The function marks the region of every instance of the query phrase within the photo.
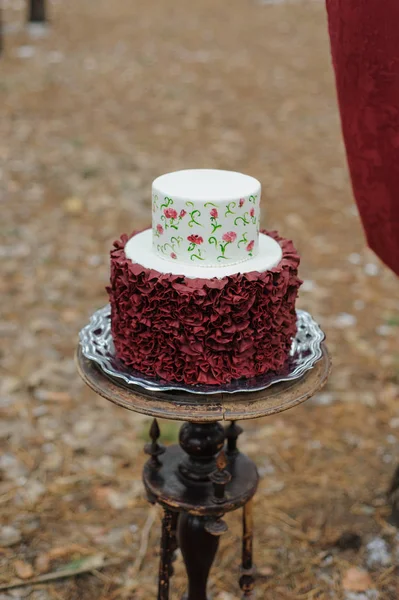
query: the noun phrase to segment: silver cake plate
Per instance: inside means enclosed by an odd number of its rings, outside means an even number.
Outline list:
[[[249,392],[259,391],[277,383],[299,379],[314,366],[317,361],[322,357],[322,343],[325,338],[324,333],[308,312],[301,310],[297,310],[297,334],[293,341],[292,346],[284,375],[279,375],[268,373],[249,379],[238,379],[226,384],[214,385],[173,383],[149,377],[128,367],[115,356],[115,351],[111,331],[110,304],[96,311],[91,317],[90,322],[79,332],[80,344],[84,356],[98,364],[101,369],[111,377],[121,379],[127,384],[133,386],[139,386],[149,391],[172,391],[187,392],[197,394],[211,394]]]

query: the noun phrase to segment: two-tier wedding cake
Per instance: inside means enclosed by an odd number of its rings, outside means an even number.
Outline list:
[[[152,191],[152,228],[128,236],[124,234],[111,251],[111,281],[108,289],[111,305],[112,333],[117,356],[133,369],[154,378],[189,384],[221,384],[240,378],[249,378],[268,372],[282,373],[285,369],[296,328],[295,302],[301,281],[297,273],[299,257],[292,243],[273,232],[260,230],[260,205],[261,185],[255,178],[235,172],[202,169],[178,171],[161,176],[154,181]]]

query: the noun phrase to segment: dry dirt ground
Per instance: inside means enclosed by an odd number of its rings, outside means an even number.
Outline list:
[[[399,283],[366,248],[348,180],[330,64],[325,12],[323,1],[259,2],[252,0],[67,1],[51,3],[51,28],[44,37],[24,30],[25,3],[8,0],[3,15],[6,26],[5,49],[0,62],[1,319],[1,458],[0,599],[61,600],[150,600],[156,596],[160,512],[148,509],[140,481],[148,419],[112,406],[86,389],[77,376],[73,358],[78,332],[93,311],[106,303],[109,247],[119,234],[150,223],[150,182],[159,174],[180,168],[209,166],[249,172],[263,183],[263,225],[294,239],[302,256],[300,307],[310,310],[326,331],[334,367],[328,386],[315,399],[287,413],[247,424],[241,447],[257,460],[262,478],[255,505],[257,582],[256,598],[271,600],[396,600],[399,596],[398,572],[399,536],[387,521],[386,490],[399,456]],[[238,600],[240,515],[232,513],[210,580],[214,600]],[[70,572],[91,567],[94,572],[31,586],[29,579],[69,567]],[[185,586],[184,568],[178,558],[171,599],[180,598]],[[347,533],[360,535],[361,549],[341,549],[336,539]],[[164,442],[176,439],[177,424],[163,422]],[[24,583],[21,588],[7,589],[12,582]]]

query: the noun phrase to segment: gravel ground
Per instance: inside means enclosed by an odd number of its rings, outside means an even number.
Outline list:
[[[301,274],[304,280],[298,306],[310,311],[325,330],[335,366],[327,388],[312,401],[285,414],[247,424],[241,446],[258,461],[262,479],[255,505],[257,567],[259,571],[256,598],[275,600],[395,600],[399,595],[397,568],[399,536],[387,522],[386,490],[398,459],[399,413],[399,305],[398,282],[366,248],[348,180],[329,56],[325,10],[322,1],[258,2],[254,0],[113,2],[83,0],[71,3],[55,1],[51,5],[51,28],[45,32],[24,29],[25,3],[5,2],[5,48],[0,63],[0,104],[1,288],[0,477],[0,600],[27,598],[31,600],[148,600],[155,597],[160,514],[147,507],[141,486],[142,450],[149,419],[123,411],[94,396],[79,380],[72,360],[79,330],[94,310],[105,304],[109,249],[115,237],[150,223],[150,182],[159,174],[180,168],[209,167],[242,170],[262,180],[262,224],[294,239],[302,257]],[[214,600],[238,600],[239,514],[232,514],[210,581]],[[30,578],[63,569],[90,569],[94,572],[31,586]],[[183,564],[178,559],[171,600],[179,599],[185,584]],[[176,440],[177,424],[164,422],[162,428],[166,442]],[[4,589],[14,582],[24,583],[21,588]]]

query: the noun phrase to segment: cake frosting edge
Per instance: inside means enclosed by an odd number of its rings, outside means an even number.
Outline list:
[[[282,258],[278,265],[267,271],[228,275],[220,279],[187,278],[183,275],[170,275],[146,268],[126,257],[124,249],[127,242],[137,231],[130,236],[124,235],[115,243],[111,253],[111,283],[107,288],[111,305],[111,328],[117,356],[128,366],[148,376],[165,380],[195,385],[199,383],[213,385],[227,383],[234,379],[254,377],[270,371],[278,373],[284,372],[296,328],[295,304],[301,281],[298,276],[299,256],[292,242],[282,237],[275,231],[260,230],[280,243]]]

